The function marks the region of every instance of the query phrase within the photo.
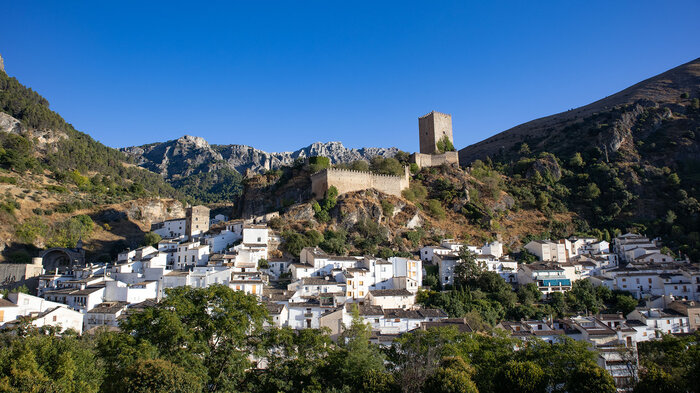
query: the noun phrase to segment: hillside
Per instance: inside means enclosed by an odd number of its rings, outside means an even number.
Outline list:
[[[482,168],[463,168],[448,165],[420,170],[413,174],[410,188],[399,197],[384,194],[373,189],[348,193],[316,203],[311,199],[309,175],[316,171],[307,164],[299,163],[292,167],[285,167],[282,171],[250,177],[246,181],[240,204],[243,217],[277,211],[281,212],[281,219],[273,221],[272,226],[284,234],[286,240],[283,249],[294,257],[303,246],[320,246],[329,252],[343,254],[351,253],[387,256],[412,254],[422,245],[438,244],[441,238],[453,237],[479,243],[500,238],[510,250],[517,251],[527,238],[566,236],[577,231],[575,214],[567,211],[544,212],[521,205],[509,192],[510,177]],[[381,164],[387,161],[399,166],[403,163],[390,159],[374,159],[367,170],[378,171],[391,166]]]
[[[585,106],[528,122],[499,133],[482,141],[459,150],[460,164],[467,165],[475,160],[490,157],[494,159],[501,156],[512,157],[522,143],[527,143],[532,151],[547,151],[556,153],[574,150],[582,144],[588,147],[597,147],[610,153],[619,150],[630,138],[629,132],[634,126],[635,122],[645,110],[667,108],[672,112],[683,110],[700,94],[700,58],[636,84],[626,89]],[[688,94],[689,98],[680,98],[684,94]]]
[[[126,154],[97,142],[88,135],[77,130],[49,107],[49,101],[0,69],[0,237],[0,260],[7,259],[20,261],[37,254],[39,248],[49,245],[71,246],[82,236],[90,253],[115,252],[115,247],[138,245],[149,227],[148,215],[129,214],[129,203],[135,199],[159,201],[167,204],[170,211],[177,213],[174,203],[182,208],[178,201],[163,202],[159,198],[183,198],[181,194],[158,175],[135,165]]]
[[[593,228],[610,233],[618,231],[635,230],[651,236],[661,236],[669,248],[680,254],[690,254],[692,259],[700,258],[700,144],[700,59],[696,59],[587,106],[520,125],[460,151],[461,165],[485,162],[489,166],[512,178],[512,193],[532,207],[567,209],[580,215],[582,230]]]

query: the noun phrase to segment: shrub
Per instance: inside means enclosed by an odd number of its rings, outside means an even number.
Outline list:
[[[4,176],[0,176],[0,183],[15,184],[17,184],[17,179],[14,177]]]
[[[329,167],[330,165],[330,160],[328,157],[318,156],[312,156],[314,157],[309,157],[309,163],[311,171],[312,172],[316,172]]]
[[[447,135],[443,135],[443,136],[436,144],[437,150],[439,153],[443,153],[449,151],[455,151],[453,144],[450,140]]]
[[[158,234],[153,232],[149,232],[144,235],[144,239],[142,244],[145,246],[154,246],[158,244],[162,239],[162,237]],[[108,224],[104,224],[107,225],[108,228]]]
[[[381,203],[382,210],[384,215],[388,217],[393,215],[394,209],[394,205],[390,202],[386,200],[382,200]]]
[[[446,213],[439,200],[431,199],[424,205],[429,214],[435,218],[442,220],[446,217]]]
[[[42,237],[46,236],[48,230],[48,226],[42,220],[37,217],[33,219],[23,223],[18,226],[15,232],[16,236],[23,242],[27,244],[32,244],[38,237]]]

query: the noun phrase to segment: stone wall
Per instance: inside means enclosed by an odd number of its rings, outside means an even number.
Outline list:
[[[7,289],[11,289],[22,285],[26,285],[31,290],[35,291],[38,284],[38,276],[42,274],[42,266],[40,258],[34,258],[32,264],[20,264],[0,263],[0,288]]]
[[[458,152],[454,151],[450,151],[442,154],[431,154],[413,153],[410,158],[410,162],[415,163],[421,168],[426,167],[439,166],[443,164],[458,164],[459,162]]]
[[[322,199],[330,186],[335,186],[339,194],[369,189],[375,189],[386,194],[400,196],[402,191],[409,187],[409,175],[408,168],[404,168],[405,172],[403,176],[382,175],[369,172],[330,168],[319,171],[311,176],[312,188],[312,192],[315,199]]]

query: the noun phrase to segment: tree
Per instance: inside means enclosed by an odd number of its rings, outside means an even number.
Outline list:
[[[431,376],[427,379],[423,388],[423,392],[446,393],[479,393],[476,384],[471,379],[475,372],[474,368],[469,366],[461,357],[457,356],[443,358],[440,365]]]
[[[123,331],[141,341],[146,341],[154,345],[161,356],[193,373],[205,381],[210,390],[215,391],[235,390],[235,386],[244,377],[245,371],[251,367],[250,353],[263,330],[263,323],[267,317],[267,310],[259,304],[255,297],[219,284],[204,288],[179,287],[167,290],[165,299],[153,307],[147,308],[139,313],[131,314],[121,326]]]
[[[352,313],[352,322],[350,326],[344,330],[339,339],[342,350],[335,354],[337,357],[330,362],[337,367],[341,381],[350,386],[363,386],[365,377],[385,372],[384,357],[375,345],[370,343],[371,329],[369,325],[365,323],[363,318],[360,316],[358,306],[354,305]]]
[[[625,316],[634,310],[638,305],[638,301],[631,296],[621,294],[616,296],[616,309],[621,312]]]
[[[662,369],[655,365],[651,365],[641,372],[641,377],[634,389],[634,393],[655,393],[659,392],[676,393],[680,393],[684,391],[681,387],[677,385],[675,380],[667,373]]]
[[[529,283],[524,286],[520,286],[517,292],[518,298],[521,303],[525,305],[530,305],[537,301],[541,300],[542,294],[535,283]]]
[[[476,260],[476,255],[470,251],[467,247],[462,247],[459,252],[459,260],[454,268],[454,283],[458,286],[473,286],[476,282],[484,270],[483,266],[479,265]]]
[[[545,391],[546,386],[548,382],[544,372],[540,366],[531,361],[520,362],[511,360],[504,365],[498,372],[496,376],[498,383],[496,384],[497,392],[510,393],[510,392],[533,393],[541,392]]]
[[[605,370],[591,363],[579,364],[567,377],[566,388],[567,393],[613,393],[617,392],[615,383],[611,375]]]
[[[162,239],[162,237],[158,234],[153,232],[149,232],[144,235],[144,239],[142,243],[145,246],[157,246],[157,245]]]
[[[582,157],[580,153],[576,152],[569,161],[569,165],[572,167],[576,168],[580,168],[584,166],[584,162]]]
[[[589,280],[577,280],[572,285],[572,289],[566,293],[567,304],[572,311],[582,311],[596,313],[603,307],[601,300],[598,297],[595,289]]]
[[[189,373],[184,368],[174,364],[168,360],[160,359],[140,359],[126,369],[121,380],[121,385],[124,391],[136,393],[169,393],[173,392],[184,393],[195,393],[202,391],[202,383],[196,376]]]

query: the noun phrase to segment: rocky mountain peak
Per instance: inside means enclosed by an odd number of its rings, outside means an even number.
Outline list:
[[[188,135],[184,135],[176,140],[176,143],[182,145],[192,145],[197,148],[203,149],[210,148],[209,144],[204,138],[195,136]]]
[[[194,174],[213,171],[222,168],[229,168],[244,174],[248,169],[259,173],[269,170],[291,165],[296,159],[314,156],[324,156],[329,158],[332,163],[344,163],[359,160],[369,160],[375,156],[392,157],[400,150],[396,148],[365,148],[357,149],[345,147],[341,142],[316,142],[306,147],[290,152],[269,153],[246,145],[217,145],[211,146],[204,138],[186,135],[177,140],[121,149],[126,153],[134,157],[141,166],[159,173],[168,179],[182,178]]]

